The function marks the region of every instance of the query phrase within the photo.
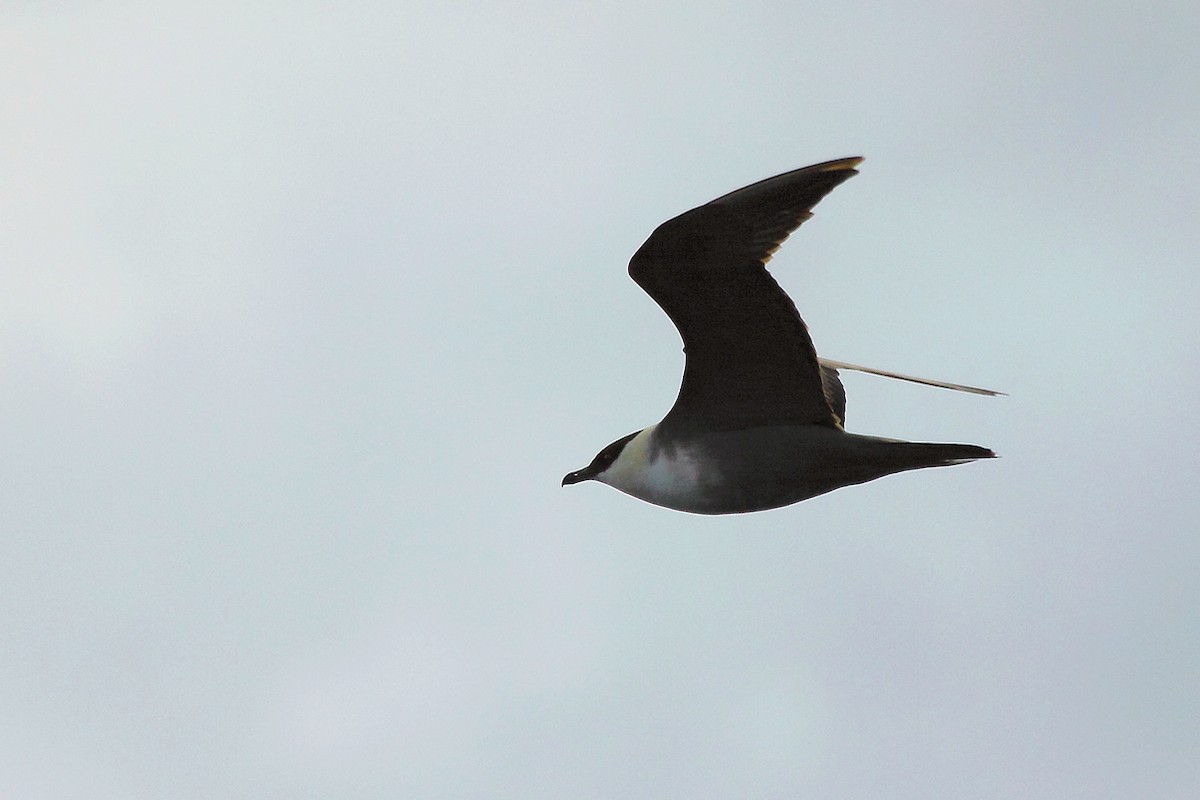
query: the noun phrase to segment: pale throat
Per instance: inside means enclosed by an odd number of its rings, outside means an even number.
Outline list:
[[[703,490],[704,477],[698,453],[691,449],[678,447],[668,449],[656,446],[652,436],[656,426],[649,426],[630,440],[610,467],[595,478],[621,491],[647,501],[672,506],[668,501],[699,496]]]

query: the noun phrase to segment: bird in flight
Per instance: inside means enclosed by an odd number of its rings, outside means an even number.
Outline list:
[[[996,457],[989,448],[966,444],[909,442],[845,432],[845,393],[836,370],[850,369],[978,394],[1000,394],[989,390],[904,375],[818,358],[806,327],[792,302],[764,266],[789,235],[812,215],[811,210],[829,191],[856,174],[862,158],[852,157],[811,165],[751,184],[661,224],[633,256],[627,269],[635,282],[655,300],[676,326],[684,344],[685,367],[677,400],[661,422],[618,439],[600,451],[588,466],[564,476],[562,486],[594,479],[649,503],[697,514],[734,514],[782,507],[846,486],[865,482],[897,472]]]

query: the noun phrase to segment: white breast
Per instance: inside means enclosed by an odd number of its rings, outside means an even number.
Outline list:
[[[705,458],[696,450],[679,447],[668,450],[654,446],[653,437],[655,425],[643,430],[628,442],[612,465],[597,477],[598,480],[632,496],[659,505],[681,510],[695,511],[704,506],[705,482],[714,479],[711,473],[703,469]]]

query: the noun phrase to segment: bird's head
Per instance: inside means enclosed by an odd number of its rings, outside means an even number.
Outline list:
[[[599,452],[588,466],[582,469],[568,473],[563,479],[561,485],[564,486],[598,478],[611,467],[621,454],[625,447],[640,431],[625,436],[608,445]]]

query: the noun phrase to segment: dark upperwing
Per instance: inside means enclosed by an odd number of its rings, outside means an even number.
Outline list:
[[[677,326],[687,359],[678,398],[659,430],[729,430],[776,424],[817,424],[837,427],[845,405],[836,416],[826,395],[814,347],[796,307],[764,267],[790,233],[811,216],[811,208],[838,185],[857,173],[858,157],[817,164],[763,180],[723,196],[660,225],[630,260],[629,275],[657,302]]]

